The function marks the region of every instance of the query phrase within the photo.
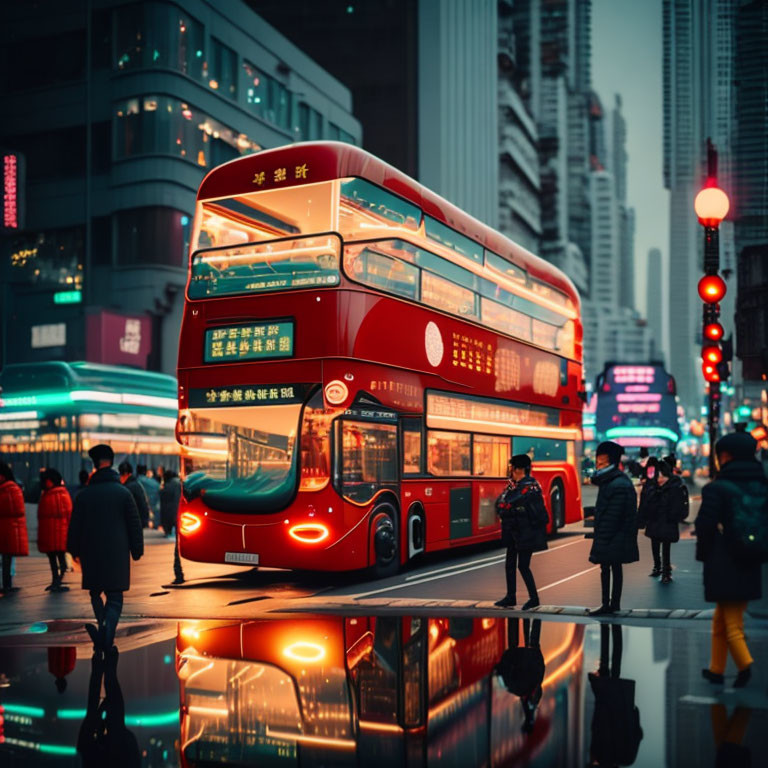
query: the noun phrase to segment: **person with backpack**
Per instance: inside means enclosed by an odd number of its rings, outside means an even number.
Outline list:
[[[744,636],[743,617],[748,601],[761,599],[762,563],[768,561],[768,480],[756,458],[757,442],[749,433],[736,432],[726,435],[716,442],[715,449],[720,470],[715,479],[703,488],[701,506],[695,522],[697,560],[702,561],[705,600],[716,604],[712,625],[711,659],[709,667],[702,669],[702,676],[713,684],[723,685],[728,653],[732,656],[738,671],[733,687],[745,687],[751,676],[753,660]]]
[[[502,541],[507,547],[505,567],[507,590],[505,596],[494,604],[500,607],[513,607],[516,603],[516,571],[518,568],[528,591],[529,598],[521,610],[527,610],[540,605],[534,578],[530,568],[533,552],[547,549],[546,528],[549,518],[543,499],[543,492],[537,480],[531,476],[531,458],[526,454],[514,455],[509,464],[509,485],[497,501],[497,513],[501,520]]]
[[[639,510],[639,527],[645,527],[645,534],[651,541],[651,549],[654,565],[650,577],[661,577],[661,584],[668,584],[672,582],[670,556],[671,544],[679,541],[679,525],[688,515],[687,493],[681,477],[673,473],[673,469],[667,461],[657,462],[657,475],[654,489],[644,497],[648,483],[642,492]]]

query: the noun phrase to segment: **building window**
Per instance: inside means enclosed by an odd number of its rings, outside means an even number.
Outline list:
[[[313,140],[318,140],[322,138],[322,115],[316,110],[301,102],[298,107],[298,129],[302,140],[306,141]]]
[[[240,155],[257,151],[262,148],[242,133],[237,133],[186,103],[169,97],[148,95],[129,99],[116,104],[114,123],[114,156],[116,160],[145,155],[169,155],[182,158],[202,167],[212,167]]]
[[[119,211],[115,216],[116,222],[116,247],[117,263],[121,266],[148,265],[156,264],[181,267],[185,264],[189,233],[189,215],[170,208],[160,207],[147,207]]]
[[[252,111],[261,118],[283,129],[288,130],[291,124],[291,96],[288,88],[274,78],[262,72],[249,62],[243,62],[243,68],[246,78],[246,100]]]
[[[211,38],[211,58],[208,75],[208,86],[231,98],[237,98],[237,53],[216,39]]]
[[[340,128],[340,127],[333,123],[329,123],[328,128],[328,138],[332,140],[346,142],[344,143],[356,144],[353,135]]]
[[[206,70],[203,28],[201,24],[175,6],[163,3],[144,3],[122,6],[115,10],[115,66],[118,71],[156,67],[173,69],[198,80],[205,80]]]
[[[76,227],[36,233],[25,234],[10,241],[11,282],[31,283],[82,289],[84,246],[84,227]]]

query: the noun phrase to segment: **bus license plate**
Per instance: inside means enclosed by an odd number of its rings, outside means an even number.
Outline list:
[[[234,552],[227,552],[225,555],[225,562],[230,563],[258,565],[259,560],[259,555],[254,553]]]

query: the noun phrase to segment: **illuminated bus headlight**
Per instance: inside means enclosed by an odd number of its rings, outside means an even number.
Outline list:
[[[199,530],[201,526],[202,522],[199,516],[196,515],[189,512],[183,512],[180,517],[180,523],[179,528],[182,535],[189,535]]]
[[[326,649],[321,645],[313,642],[299,641],[283,649],[283,654],[292,660],[304,663],[315,663],[320,661],[326,656]]]
[[[308,543],[312,544],[321,542],[328,538],[329,534],[329,530],[325,525],[318,523],[306,523],[295,525],[290,528],[288,532],[292,538],[303,543]]]

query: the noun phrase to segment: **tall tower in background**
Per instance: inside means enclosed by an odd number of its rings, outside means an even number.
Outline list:
[[[733,22],[736,0],[663,0],[664,185],[670,190],[669,356],[671,371],[675,376],[681,401],[690,416],[698,415],[703,389],[698,356],[691,353],[699,341],[701,304],[696,291],[702,257],[703,239],[692,208],[695,195],[701,187],[706,174],[706,139],[711,136],[719,153],[718,185],[732,198],[731,155],[733,115],[732,81],[733,77]],[[722,307],[722,320],[727,336],[733,329],[733,302],[736,291],[734,267],[732,222],[725,221],[720,229],[721,267],[729,277],[727,298]]]
[[[647,320],[650,338],[651,358],[655,360],[665,360],[665,339],[666,335],[663,320],[663,312],[662,285],[664,278],[662,271],[662,255],[660,249],[654,247],[648,251],[647,266]]]

